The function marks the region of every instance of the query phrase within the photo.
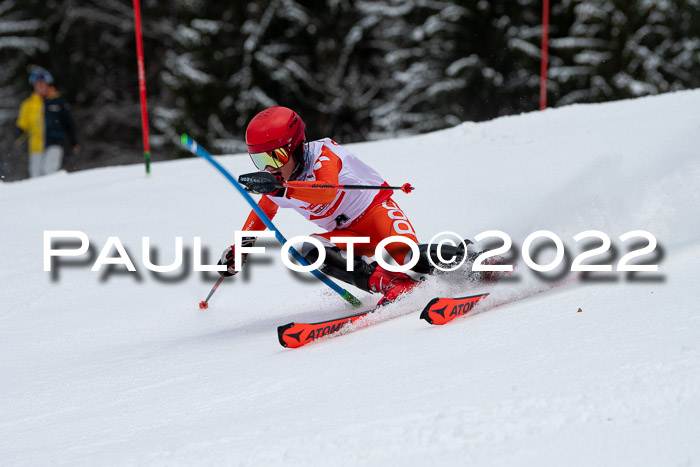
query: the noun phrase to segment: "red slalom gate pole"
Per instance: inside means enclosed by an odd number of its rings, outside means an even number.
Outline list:
[[[547,74],[548,52],[548,39],[549,17],[549,0],[543,0],[542,38],[541,70],[540,91],[540,110],[544,110],[547,105]]]
[[[415,189],[410,183],[406,183],[401,186],[381,186],[359,185],[349,185],[331,184],[317,183],[309,185],[305,182],[287,181],[282,183],[282,186],[286,188],[320,189],[358,190],[399,190],[405,193],[409,193]]]
[[[141,109],[142,130],[144,151],[144,160],[147,175],[150,175],[150,153],[148,125],[147,104],[143,49],[141,27],[140,0],[133,0],[137,54],[137,61],[139,85]]]

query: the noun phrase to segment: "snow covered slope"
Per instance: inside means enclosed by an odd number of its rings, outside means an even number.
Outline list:
[[[427,135],[349,146],[394,184],[410,182],[418,188],[412,195],[395,195],[423,241],[446,229],[468,237],[493,228],[508,233],[519,248],[529,233],[546,228],[561,237],[572,257],[583,250],[571,237],[594,228],[611,236],[616,254],[600,258],[613,265],[631,248],[617,237],[638,228],[655,234],[660,246],[639,261],[660,264],[659,273],[607,273],[532,296],[531,292],[549,287],[520,261],[515,281],[501,283],[480,307],[482,311],[436,328],[417,318],[424,303],[437,294],[479,292],[480,287],[428,280],[420,291],[383,311],[378,324],[295,350],[282,349],[276,339],[276,326],[289,322],[325,319],[353,311],[310,276],[292,274],[282,266],[275,243],[267,240],[270,255],[251,260],[245,272],[223,283],[206,311],[197,308],[217,276],[191,272],[194,237],[200,237],[210,263],[233,238],[249,211],[233,188],[205,162],[196,159],[154,164],[152,177],[144,178],[142,166],[107,168],[0,185],[3,226],[0,235],[0,457],[3,465],[426,465],[694,465],[700,463],[700,318],[697,308],[700,253],[700,91],[688,91],[624,102],[569,107],[457,127]],[[54,272],[43,272],[43,235],[45,230],[78,230],[90,237],[92,257],[66,258]],[[170,275],[150,273],[141,262],[141,240],[147,235],[158,254],[157,264],[169,264],[175,257],[175,237],[183,236],[186,265]],[[89,270],[110,236],[118,236],[138,270]],[[274,221],[287,237],[314,232],[313,226],[294,213],[281,211]],[[254,170],[247,157],[231,156],[218,159],[236,175]],[[357,291],[366,304],[378,299]]]

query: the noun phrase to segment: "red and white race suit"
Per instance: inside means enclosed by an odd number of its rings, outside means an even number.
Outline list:
[[[330,242],[330,237],[370,237],[370,243],[354,245],[355,256],[372,256],[377,243],[390,236],[404,236],[417,243],[415,231],[404,213],[391,198],[392,192],[388,190],[340,190],[333,188],[287,188],[284,197],[262,196],[259,206],[270,218],[274,217],[279,207],[294,209],[306,218],[328,232],[314,235],[327,245],[335,245]],[[309,184],[352,185],[388,185],[382,176],[352,153],[328,138],[309,143],[305,156],[307,162],[304,170],[296,179]],[[406,259],[411,247],[402,243],[392,243],[387,246],[387,252],[401,265]],[[264,224],[252,210],[242,230],[264,230]],[[344,250],[347,245],[343,243],[336,246]]]

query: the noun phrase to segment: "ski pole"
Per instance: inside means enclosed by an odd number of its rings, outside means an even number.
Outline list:
[[[204,159],[214,166],[224,177],[228,179],[248,203],[256,214],[269,230],[274,232],[276,238],[280,243],[285,244],[287,240],[274,225],[271,220],[252,198],[239,182],[200,145],[186,134],[181,134],[181,144],[195,155]],[[344,299],[355,307],[362,307],[362,302],[349,292],[338,285],[317,269],[310,271],[310,272]],[[301,265],[306,266],[310,265],[306,260],[295,248],[291,247],[289,251],[292,255]]]
[[[360,185],[351,185],[329,184],[317,183],[307,184],[307,182],[293,181],[287,181],[282,183],[282,187],[288,188],[319,189],[359,190],[400,190],[407,194],[416,189],[409,183],[405,183],[401,186],[382,186]]]
[[[209,300],[217,289],[225,277],[226,276],[220,276],[212,288],[207,297],[205,300],[200,302],[199,304],[199,308],[202,309],[207,309],[208,307],[208,302]]]

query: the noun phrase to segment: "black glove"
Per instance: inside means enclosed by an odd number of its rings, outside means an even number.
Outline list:
[[[279,175],[263,171],[240,175],[238,181],[245,186],[248,191],[249,191],[261,194],[266,194],[270,196],[283,197],[287,189],[282,186],[284,179]]]
[[[235,269],[235,245],[231,245],[223,251],[221,258],[217,264],[220,265],[226,265],[227,269],[224,271],[218,271],[220,275],[225,277],[232,276],[238,273]],[[244,237],[241,241],[241,247],[253,247],[256,240],[255,237]],[[241,256],[242,263],[239,269],[241,269],[247,260],[247,253],[242,253]]]

